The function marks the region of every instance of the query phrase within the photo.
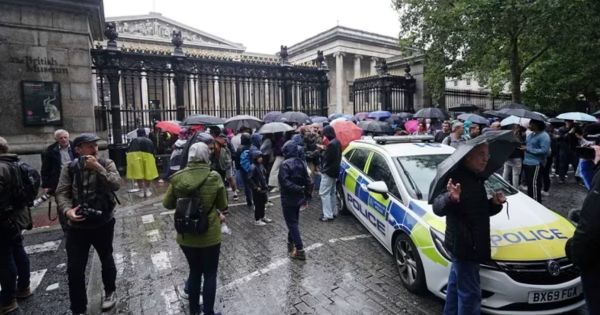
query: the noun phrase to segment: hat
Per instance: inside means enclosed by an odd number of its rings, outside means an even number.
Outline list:
[[[83,143],[95,142],[99,140],[100,140],[100,138],[93,134],[81,134],[80,136],[76,137],[73,141],[73,146],[76,147]]]

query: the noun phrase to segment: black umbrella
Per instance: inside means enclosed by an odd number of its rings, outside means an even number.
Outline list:
[[[282,114],[280,118],[276,121],[283,122],[290,124],[294,123],[302,125],[303,124],[312,124],[312,121],[307,114],[300,112],[296,112],[290,111]]]
[[[252,129],[258,129],[264,122],[258,118],[254,116],[248,115],[237,115],[226,120],[224,124],[225,128],[229,128],[236,131],[243,127],[246,127]]]
[[[207,126],[216,125],[220,125],[226,123],[224,122],[226,121],[221,118],[213,116],[207,115],[191,115],[193,116],[189,116],[183,121],[183,125],[189,126],[190,125],[209,125]]]
[[[498,112],[506,114],[516,116],[522,118],[526,118],[536,120],[543,122],[546,122],[546,119],[542,114],[524,109],[502,109]]]
[[[507,117],[510,116],[510,115],[500,112],[496,110],[488,110],[483,112],[483,115],[488,116],[502,118],[502,119]]]
[[[435,108],[432,107],[428,108],[423,108],[416,112],[413,116],[413,118],[436,118],[442,120],[444,120],[448,118],[447,114],[438,108]]]
[[[472,112],[479,111],[481,108],[475,105],[465,104],[460,104],[460,106],[449,108],[448,107],[448,111],[459,112]]]
[[[503,105],[499,108],[500,110],[507,109],[520,109],[529,110],[531,109],[527,106],[519,103],[508,103]]]
[[[489,143],[489,152],[490,156],[486,168],[480,176],[487,178],[500,168],[501,168],[510,155],[520,144],[510,130],[501,130],[499,131],[489,131],[473,139],[467,141],[456,150],[447,158],[438,165],[436,176],[430,185],[428,201],[430,205],[437,196],[446,191],[446,186],[452,172],[460,165],[467,154],[475,147],[480,144],[485,143]]]
[[[565,121],[561,119],[555,118],[549,118],[548,121],[551,124],[557,126],[561,126],[565,124]]]
[[[386,134],[390,134],[394,131],[390,124],[386,122],[380,121],[360,121],[358,124],[359,127],[365,131],[365,133]]]
[[[473,123],[478,124],[489,125],[489,121],[485,118],[479,115],[471,113],[466,113],[459,115],[457,118],[464,121],[470,121]]]
[[[392,117],[395,115],[403,119],[411,119],[414,115],[413,113],[407,112],[398,112],[400,113],[393,114]]]
[[[295,129],[293,128],[287,124],[279,122],[271,122],[273,123],[268,123],[262,126],[258,131],[258,133],[263,134],[272,133],[285,132],[292,131]]]

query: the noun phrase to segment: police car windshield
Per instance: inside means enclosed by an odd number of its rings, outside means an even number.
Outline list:
[[[429,194],[429,186],[435,177],[437,170],[437,165],[449,156],[448,154],[441,154],[437,155],[430,155],[408,156],[398,157],[397,160],[406,172],[400,172],[405,186],[413,198],[424,200],[428,200]],[[517,191],[498,177],[497,175],[493,175],[485,182],[486,190],[490,196],[493,191],[501,191],[506,195],[512,195],[517,193]],[[417,189],[410,189],[416,184]]]

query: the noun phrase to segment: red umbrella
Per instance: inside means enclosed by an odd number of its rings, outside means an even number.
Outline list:
[[[178,135],[181,131],[181,127],[178,122],[174,121],[159,121],[155,126],[163,131],[168,132],[172,134]]]
[[[408,120],[404,125],[405,129],[408,133],[412,133],[416,131],[417,130],[418,122],[419,124],[418,120]]]
[[[341,120],[334,122],[331,124],[335,131],[336,137],[341,144],[343,150],[348,146],[351,141],[360,139],[362,135],[362,129],[350,121],[343,121]]]

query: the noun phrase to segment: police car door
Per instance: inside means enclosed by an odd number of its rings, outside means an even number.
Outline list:
[[[368,214],[366,216],[367,222],[373,233],[384,244],[386,244],[387,234],[394,229],[388,229],[387,222],[390,207],[392,203],[400,203],[399,197],[400,195],[398,191],[392,171],[387,161],[381,153],[374,152],[367,166],[366,172],[369,182],[381,181],[385,182],[389,192],[387,199],[381,194],[373,192],[369,192],[368,197],[366,201]]]
[[[345,172],[342,177],[341,181],[345,195],[346,204],[350,211],[354,213],[357,218],[369,229],[369,223],[366,217],[368,214],[366,201],[368,200],[368,194],[367,185],[369,182],[365,174],[365,168],[372,154],[370,150],[358,147],[349,152],[345,155],[350,165],[341,165]],[[374,230],[370,232],[374,234]]]

